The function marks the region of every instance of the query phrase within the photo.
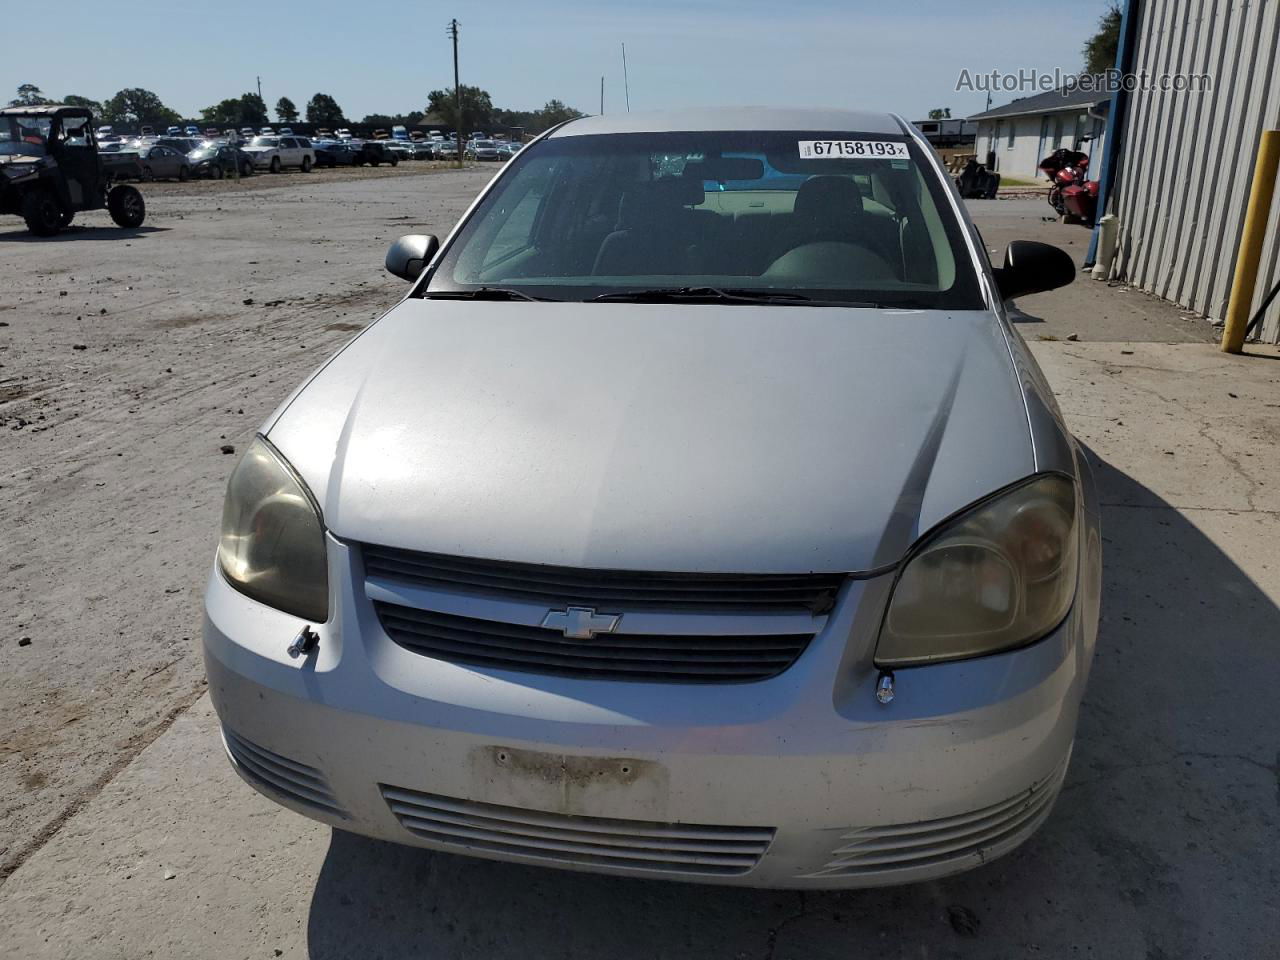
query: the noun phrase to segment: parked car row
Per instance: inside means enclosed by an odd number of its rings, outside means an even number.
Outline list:
[[[459,151],[457,139],[439,134],[411,137],[402,126],[394,128],[393,135],[367,140],[356,139],[348,129],[324,130],[315,139],[296,135],[287,127],[219,131],[211,127],[202,132],[192,124],[183,129],[173,125],[161,136],[144,127],[143,135],[133,138],[116,135],[109,126],[99,127],[97,137],[101,153],[110,158],[119,178],[134,176],[141,180],[173,179],[184,181],[194,176],[221,179],[236,172],[245,177],[259,171],[278,173],[289,167],[308,173],[313,167],[396,165],[409,160],[457,160]],[[466,160],[504,162],[517,153],[523,144],[478,134],[469,139],[463,151]],[[136,159],[136,173],[128,161]]]

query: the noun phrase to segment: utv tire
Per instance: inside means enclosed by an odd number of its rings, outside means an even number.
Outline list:
[[[180,167],[178,174],[178,180],[184,182],[188,180],[190,173],[189,168],[185,165]]]
[[[279,157],[277,156],[271,159],[269,169],[271,173],[276,174],[281,173],[281,163]]]
[[[30,232],[36,236],[51,237],[57,234],[61,228],[63,219],[65,215],[51,195],[43,190],[36,190],[27,194],[22,200],[22,215]]]
[[[133,186],[120,184],[113,188],[108,195],[107,200],[108,211],[113,221],[120,227],[134,229],[141,225],[145,218],[145,204],[141,193]]]
[[[310,173],[312,166],[312,162],[310,157],[304,156],[300,169],[302,173]]]

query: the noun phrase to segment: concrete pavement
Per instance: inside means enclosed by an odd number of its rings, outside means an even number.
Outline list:
[[[1104,502],[1105,595],[1097,659],[1065,790],[1047,826],[1021,850],[978,871],[945,881],[884,891],[799,895],[601,878],[423,852],[335,833],[273,806],[238,781],[223,759],[207,697],[200,700],[0,886],[0,943],[14,957],[528,957],[563,956],[744,958],[953,957],[1274,957],[1280,938],[1280,713],[1274,708],[1280,672],[1280,573],[1275,545],[1280,539],[1280,351],[1255,347],[1253,357],[1229,358],[1205,343],[1033,342],[1075,433],[1091,448]]]
[[[1083,341],[1129,340],[1163,342],[1207,342],[1217,338],[1221,333],[1200,317],[1135,288],[1093,280],[1087,272],[1082,272],[1075,284],[1063,290],[1026,297],[1019,301],[1020,315],[1017,321],[1027,341],[1075,337]],[[1061,246],[1081,265],[1087,253],[1091,232],[1088,228],[1058,223],[1041,190],[1039,196],[966,202],[971,214],[982,235],[992,264],[999,267],[1008,243],[1013,240],[1035,240]]]

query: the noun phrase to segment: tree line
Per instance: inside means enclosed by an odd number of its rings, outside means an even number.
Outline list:
[[[370,114],[357,121],[348,118],[333,96],[318,92],[311,97],[301,111],[289,97],[280,97],[275,106],[276,121],[285,124],[297,122],[303,115],[307,123],[334,128],[352,122],[385,127],[402,124],[408,126],[437,124],[457,129],[456,98],[453,90],[431,90],[423,110],[394,115]],[[10,106],[30,106],[57,103],[89,108],[102,124],[147,124],[168,126],[182,123],[184,119],[178,112],[166,106],[154,92],[141,88],[129,88],[102,102],[72,93],[58,100],[48,99],[35,84],[21,84]],[[482,129],[492,126],[523,128],[526,132],[537,133],[566,120],[585,115],[555,98],[538,110],[526,111],[494,107],[489,92],[478,87],[463,85],[461,89],[463,118],[469,130]],[[266,102],[256,93],[251,92],[223,100],[200,111],[198,122],[203,125],[257,128],[271,122]]]

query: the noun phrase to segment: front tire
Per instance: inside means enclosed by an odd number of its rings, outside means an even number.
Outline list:
[[[278,156],[272,158],[270,163],[269,170],[272,174],[277,174],[281,172],[281,163]]]
[[[210,170],[210,176],[212,179],[221,180],[225,178],[225,172],[220,165],[215,164]]]
[[[51,237],[57,234],[61,228],[63,219],[65,215],[52,196],[43,190],[38,190],[27,194],[22,201],[22,215],[30,232],[36,236]]]
[[[184,182],[188,180],[190,175],[189,168],[185,165],[180,167],[178,174],[178,181]]]
[[[145,205],[141,193],[134,187],[122,184],[112,188],[107,198],[108,211],[113,221],[120,227],[134,229],[141,225],[145,218]]]

